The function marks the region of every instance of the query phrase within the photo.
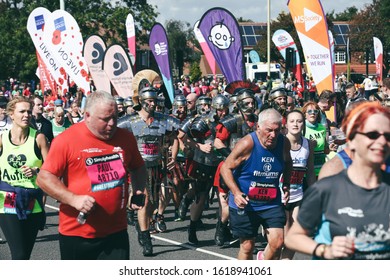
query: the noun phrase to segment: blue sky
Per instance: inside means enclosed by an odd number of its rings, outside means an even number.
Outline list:
[[[189,22],[193,26],[196,21],[209,9],[213,7],[222,7],[227,9],[237,17],[242,17],[245,19],[250,19],[256,22],[267,22],[267,0],[147,0],[148,3],[157,6],[157,10],[160,14],[156,20],[164,25],[166,20],[173,19]],[[333,10],[337,13],[344,11],[348,7],[354,6],[359,9],[361,9],[366,5],[372,3],[372,0],[322,0],[321,2],[325,12],[330,12]],[[282,11],[288,12],[287,0],[270,0],[271,3],[270,14],[272,20]]]

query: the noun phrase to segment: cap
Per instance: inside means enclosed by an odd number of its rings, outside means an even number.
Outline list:
[[[54,101],[54,105],[57,106],[62,106],[63,104],[63,100],[59,99],[58,99]]]

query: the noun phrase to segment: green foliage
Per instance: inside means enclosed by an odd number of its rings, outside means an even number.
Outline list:
[[[354,6],[346,8],[343,12],[336,14],[335,14],[334,10],[330,13],[326,15],[329,20],[334,21],[349,21],[353,19],[357,14],[358,13],[358,9]]]
[[[150,30],[154,23],[157,16],[156,7],[148,4],[143,0],[132,0],[118,1],[114,4],[110,1],[76,0],[68,1],[64,0],[65,4],[65,10],[71,14],[76,20],[79,26],[84,39],[93,34],[98,34],[102,36],[107,45],[119,44],[127,48],[127,40],[125,23],[128,13],[131,12],[136,23],[137,41],[141,43],[147,43],[147,35],[142,33],[142,29]],[[51,0],[16,0],[12,1],[0,1],[0,34],[2,34],[2,38],[0,46],[0,59],[2,66],[0,69],[0,82],[11,77],[16,78],[22,82],[39,79],[35,76],[37,65],[35,49],[26,27],[29,14],[37,7],[44,7],[52,12],[60,8],[60,2]]]
[[[190,77],[191,81],[197,81],[201,79],[202,75],[200,67],[198,62],[194,61],[191,66],[190,71]]]

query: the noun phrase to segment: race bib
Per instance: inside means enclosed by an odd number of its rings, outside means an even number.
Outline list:
[[[16,193],[11,192],[7,192],[5,196],[4,203],[4,213],[11,214],[16,214]],[[30,199],[28,206],[26,210],[26,214],[30,214],[32,211],[34,207],[35,201],[35,199]]]
[[[88,174],[91,181],[91,186],[92,192],[95,192],[107,190],[124,185],[126,172],[123,165],[121,158],[119,154],[108,154],[110,155],[105,155],[87,158],[85,161]]]
[[[159,148],[158,144],[154,143],[150,143],[150,144],[145,143],[141,145],[142,151],[142,153],[145,155],[158,155],[159,153],[158,146]]]
[[[252,183],[250,187],[249,188],[248,197],[250,200],[257,201],[270,201],[276,199],[277,195],[277,189],[273,184],[257,183]]]

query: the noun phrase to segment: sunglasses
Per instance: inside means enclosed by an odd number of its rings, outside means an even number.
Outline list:
[[[306,113],[310,115],[313,114],[318,114],[319,110],[315,109],[316,110],[307,110],[307,112]]]
[[[367,132],[365,133],[361,132],[357,132],[355,133],[363,135],[372,140],[376,140],[377,139],[381,136],[384,136],[387,142],[388,141],[389,143],[390,139],[390,134],[389,132],[385,133],[380,133],[376,131],[370,131],[372,132]]]

